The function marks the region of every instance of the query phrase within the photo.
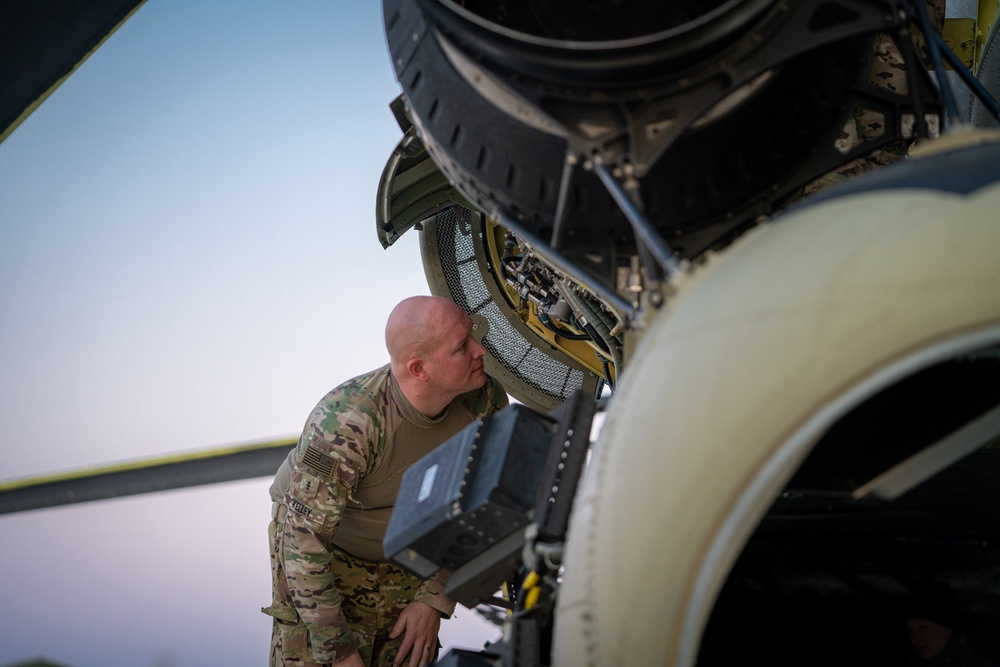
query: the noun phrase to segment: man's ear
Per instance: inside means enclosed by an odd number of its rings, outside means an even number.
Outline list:
[[[424,382],[428,381],[429,377],[427,367],[425,361],[417,356],[409,360],[406,365],[407,371],[415,378]]]

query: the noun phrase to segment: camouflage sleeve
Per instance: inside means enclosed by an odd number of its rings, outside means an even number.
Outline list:
[[[414,596],[414,600],[424,603],[439,611],[443,618],[449,618],[454,612],[456,605],[455,601],[447,597],[444,592],[448,577],[448,573],[440,570],[428,579],[424,581]]]
[[[341,599],[331,569],[331,541],[339,523],[348,499],[355,490],[368,465],[361,442],[336,434],[330,439],[317,427],[304,434],[285,498],[288,509],[283,540],[283,557],[286,576],[292,601],[309,634],[314,658],[319,663],[332,663],[358,650],[358,645],[341,610]],[[351,430],[351,436],[360,437],[360,432]]]
[[[466,406],[476,418],[495,413],[507,406],[509,400],[505,390],[499,381],[492,377],[488,376],[486,384],[477,391],[467,394]]]
[[[499,381],[490,377],[489,387],[491,392],[490,399],[491,412],[495,413],[506,407],[509,402],[508,396],[505,390]]]

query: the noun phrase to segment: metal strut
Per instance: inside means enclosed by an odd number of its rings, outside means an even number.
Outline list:
[[[628,220],[640,244],[646,247],[662,270],[665,278],[669,279],[680,267],[680,261],[676,255],[657,232],[644,214],[628,195],[622,185],[611,173],[605,165],[596,164],[594,168],[600,179]]]
[[[926,5],[923,0],[919,0],[912,5],[912,9],[920,29],[924,35],[932,65],[936,74],[938,85],[946,112],[949,124],[959,125],[964,124],[958,112],[954,94],[948,81],[942,57],[942,50],[949,50],[947,46],[935,39],[936,32],[931,25]]]

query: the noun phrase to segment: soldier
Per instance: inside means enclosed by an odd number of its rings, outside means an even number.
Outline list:
[[[376,667],[425,665],[435,660],[440,620],[452,614],[455,604],[443,594],[444,578],[437,575],[424,582],[384,559],[382,543],[404,470],[477,418],[497,411],[508,403],[501,385],[483,372],[484,347],[473,338],[471,317],[445,298],[424,296],[407,298],[395,307],[387,322],[385,336],[390,364],[345,382],[324,397],[309,416],[299,442],[278,471],[269,492],[274,502],[270,527],[273,605],[262,610],[274,618],[270,659],[271,667],[334,665]]]

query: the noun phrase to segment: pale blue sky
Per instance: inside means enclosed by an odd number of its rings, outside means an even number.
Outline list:
[[[384,252],[374,234],[374,207],[379,174],[401,133],[387,105],[400,92],[391,70],[382,31],[380,3],[319,0],[216,2],[150,0],[0,146],[0,429],[4,450],[0,480],[295,434],[318,398],[341,380],[385,362],[381,331],[390,308],[405,295],[427,292],[414,234]],[[40,656],[76,667],[182,667],[264,664],[270,623],[258,610],[270,598],[266,543],[269,480],[262,479],[0,517],[0,591],[0,666]],[[467,631],[474,614],[459,607],[459,623],[446,624],[445,643],[479,648],[483,630]]]

